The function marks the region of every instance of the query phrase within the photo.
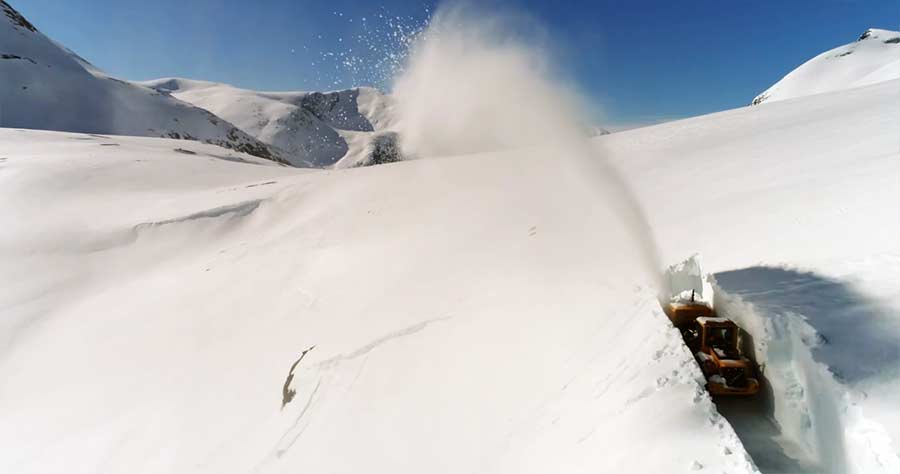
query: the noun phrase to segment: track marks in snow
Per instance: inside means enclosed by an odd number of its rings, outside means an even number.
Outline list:
[[[279,440],[277,444],[278,447],[275,452],[276,457],[280,458],[291,448],[302,435],[309,423],[300,426],[301,422],[313,403],[322,383],[322,379],[318,379],[303,407],[300,411],[290,429],[285,432]]]
[[[261,186],[265,186],[275,184],[277,184],[277,181],[266,181],[268,182],[257,183],[246,185],[245,188],[249,188]]]

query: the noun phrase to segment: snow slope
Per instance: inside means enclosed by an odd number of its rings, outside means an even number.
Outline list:
[[[631,236],[582,176],[539,151],[422,160],[340,171],[306,171],[269,165],[246,156],[223,156],[202,144],[174,153],[184,142],[0,129],[3,150],[0,222],[15,223],[0,239],[0,306],[5,327],[0,363],[0,442],[6,448],[0,462],[2,472],[383,472],[688,472],[701,466],[738,473],[754,472],[738,440],[703,391],[698,370],[661,312]],[[312,350],[292,369],[302,350]]]
[[[90,133],[194,139],[246,152],[278,161],[283,159],[278,152],[207,111],[149,89],[110,77],[70,51],[46,37],[7,3],[0,2],[0,73],[3,79],[0,89],[0,126]]]
[[[894,79],[900,79],[900,32],[878,29],[869,29],[855,42],[832,49],[811,59],[791,72],[752,101],[753,105],[867,85]]]
[[[297,166],[323,167],[336,165],[342,167],[366,164],[372,160],[371,153],[372,140],[391,127],[391,102],[389,97],[374,89],[363,87],[334,92],[262,92],[240,89],[226,84],[175,78],[166,78],[139,83],[145,86],[208,110],[230,122],[261,141],[285,151],[291,163]]]

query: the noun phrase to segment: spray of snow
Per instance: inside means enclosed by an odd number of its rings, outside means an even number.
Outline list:
[[[549,48],[534,39],[545,37],[537,24],[512,15],[485,11],[466,4],[457,4],[439,9],[426,27],[411,43],[407,62],[394,81],[393,93],[396,99],[396,127],[401,137],[404,154],[408,156],[443,156],[525,148],[540,150],[542,155],[558,157],[560,166],[568,170],[583,183],[597,190],[599,198],[615,206],[624,223],[629,227],[637,244],[641,246],[646,268],[653,274],[659,271],[660,265],[651,229],[637,200],[622,177],[586,138],[586,100],[563,79],[550,59]]]
[[[318,83],[332,88],[348,88],[362,86],[382,88],[389,84],[395,73],[404,64],[411,42],[427,25],[430,12],[426,5],[418,14],[406,15],[392,14],[385,6],[374,8],[368,15],[356,16],[339,11],[332,12],[334,16],[345,22],[342,34],[335,36],[320,33],[310,40],[310,44],[301,47],[312,55],[309,71]]]

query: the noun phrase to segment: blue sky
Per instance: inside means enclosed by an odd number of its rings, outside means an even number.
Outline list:
[[[542,24],[553,40],[559,63],[591,97],[606,120],[615,124],[636,124],[697,115],[745,105],[757,94],[805,60],[828,49],[852,41],[868,27],[900,30],[900,0],[742,1],[738,0],[596,1],[491,0],[504,10],[522,11]],[[384,57],[384,46],[391,46],[389,18],[400,17],[407,26],[423,21],[440,1],[361,0],[353,1],[247,0],[9,0],[46,34],[115,76],[136,80],[174,76],[222,81],[246,88],[276,90],[320,90],[347,87],[377,80],[370,65]],[[350,49],[369,66],[354,74],[335,55]],[[374,44],[381,51],[360,53],[362,47]]]

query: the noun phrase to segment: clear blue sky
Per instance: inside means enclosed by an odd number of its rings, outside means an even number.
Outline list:
[[[850,42],[869,27],[900,30],[900,0],[741,1],[737,0],[613,0],[601,1],[492,0],[503,8],[521,10],[544,25],[561,54],[560,62],[615,123],[642,123],[701,114],[746,105],[754,96],[808,58],[833,47]],[[298,0],[63,0],[9,0],[12,4],[46,34],[113,75],[136,80],[173,76],[222,81],[246,88],[276,90],[318,90],[352,86],[378,79],[371,74],[353,73],[327,53],[338,53],[384,41],[390,17],[407,17],[406,24],[422,21],[439,1],[361,0],[302,1]],[[379,52],[363,55],[370,64]]]

